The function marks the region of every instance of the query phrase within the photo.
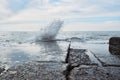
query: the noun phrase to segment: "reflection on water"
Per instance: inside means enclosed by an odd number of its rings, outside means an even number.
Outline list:
[[[58,44],[56,43],[58,42],[53,42],[55,41],[51,42],[36,42],[37,46],[38,44],[41,49],[40,48],[40,52],[38,56],[39,59],[37,60],[44,61],[63,61],[64,59],[64,54],[65,56],[64,51],[63,49],[62,51],[62,47],[61,49]]]
[[[13,64],[15,64],[20,63],[24,61],[28,61],[29,59],[29,54],[28,54],[25,52],[21,50],[17,49],[13,49],[12,52],[13,53],[8,54],[8,57],[12,63]]]
[[[14,65],[27,61],[55,61],[59,62],[64,61],[66,52],[65,52],[67,49],[61,46],[61,42],[56,43],[58,42],[37,42],[35,43],[29,44],[29,43],[14,45],[15,46],[4,47],[2,48],[1,46],[0,50],[2,51],[0,54],[0,62],[4,63],[11,66]]]
[[[49,52],[53,51],[57,51],[56,50],[61,52],[61,50],[59,46],[56,41],[52,41],[54,42],[37,42],[35,43],[41,47],[41,48],[48,52],[49,50]]]

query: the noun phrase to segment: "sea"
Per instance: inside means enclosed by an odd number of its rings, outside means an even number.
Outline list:
[[[12,65],[19,64],[17,63],[23,62],[29,60],[29,59],[27,58],[33,58],[31,59],[33,60],[37,58],[40,58],[40,56],[44,58],[43,56],[39,55],[39,57],[37,53],[35,53],[37,49],[37,48],[33,49],[34,51],[34,53],[30,56],[29,54],[29,57],[28,56],[29,52],[31,48],[30,49],[26,49],[26,53],[22,55],[20,51],[19,52],[17,48],[16,50],[16,46],[22,45],[27,46],[26,44],[33,44],[36,40],[36,36],[41,33],[37,32],[23,31],[9,31],[7,32],[3,31],[1,32],[0,33],[0,66],[5,66],[6,68]],[[87,49],[94,53],[98,54],[102,54],[107,55],[112,54],[109,51],[109,39],[112,37],[120,37],[120,31],[60,31],[57,35],[55,39],[57,42],[57,40],[61,41],[65,41],[67,42],[71,40],[75,42],[79,42],[83,44],[86,49]],[[28,47],[33,47],[33,48],[35,47],[28,45],[30,46]],[[14,53],[17,52],[17,54]],[[41,54],[43,53],[38,53]],[[23,46],[22,48],[24,48]],[[20,54],[21,54],[20,56],[19,54]]]

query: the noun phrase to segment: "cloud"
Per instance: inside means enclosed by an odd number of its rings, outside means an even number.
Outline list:
[[[0,20],[6,18],[7,17],[12,13],[11,10],[9,10],[7,6],[8,4],[7,0],[0,0]]]
[[[119,17],[120,15],[120,9],[119,11],[120,4],[120,0],[96,0],[98,1],[94,0],[12,0],[12,2],[11,2],[7,0],[1,0],[0,3],[0,14],[5,16],[0,18],[4,20],[2,20],[0,21],[0,25],[3,26],[8,26],[8,23],[13,26],[19,26],[19,25],[23,26],[27,26],[29,23],[33,23],[35,26],[35,21],[37,26],[37,24],[40,24],[43,20],[44,24],[46,24],[52,20],[58,18],[65,20],[71,20],[71,21],[75,19],[80,18],[84,20],[84,18],[88,19],[88,22],[91,26],[96,26],[96,28],[102,23],[99,23],[93,22],[96,24],[93,24],[92,25],[91,18],[95,18],[102,17],[104,20],[104,17]],[[89,25],[85,25],[87,22],[84,22],[76,21],[77,24],[85,26],[89,26]],[[67,24],[71,26],[74,25],[74,24],[68,23]],[[8,5],[13,5],[13,6],[8,8]],[[13,15],[9,17],[8,16],[8,15]],[[104,21],[106,22],[109,21],[109,20]],[[108,24],[104,23],[103,24],[107,25]],[[119,18],[118,21],[120,21]],[[111,20],[111,21],[115,21],[113,20]],[[45,20],[46,22],[46,23],[44,22]],[[26,23],[27,25],[24,24]],[[113,23],[108,23],[111,24]],[[75,24],[77,26],[79,25],[77,25]],[[116,26],[118,26],[117,24]],[[87,29],[86,27],[85,29]],[[108,29],[107,27],[106,29]],[[17,5],[14,5],[15,4]],[[16,24],[17,22],[17,25]]]
[[[63,26],[62,31],[119,31],[120,29],[119,24],[120,26],[120,21],[106,21],[104,22],[72,22],[68,24],[66,22]],[[33,23],[26,23],[22,24],[13,24],[15,25],[12,24],[2,25],[0,29],[0,31],[39,31],[40,29],[41,28],[48,25],[50,23],[45,24]]]
[[[119,24],[120,26],[120,21],[107,21],[105,22],[96,22],[98,23],[94,22],[75,22],[67,24],[66,23],[64,28],[63,26],[63,31],[120,31],[120,27]]]

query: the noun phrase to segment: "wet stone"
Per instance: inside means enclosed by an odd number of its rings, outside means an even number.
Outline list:
[[[87,50],[85,49],[70,49],[70,51],[68,59],[68,63],[72,65],[73,66],[78,66],[83,64],[86,65],[84,64],[89,65],[97,65],[97,63],[93,62],[90,58],[86,53],[87,53]]]
[[[72,70],[69,77],[69,80],[120,80],[120,76],[117,74],[120,74],[120,68],[113,67],[111,68],[106,68],[102,67],[92,66],[81,65],[80,67],[77,67]]]
[[[65,80],[65,75],[63,74],[66,69],[67,64],[54,62],[28,62],[26,63],[9,68],[6,72],[5,72],[1,75],[0,76],[0,80]]]
[[[109,45],[109,49],[110,53],[117,55],[120,55],[120,45]]]
[[[120,56],[112,55],[106,56],[108,57],[104,56],[100,56],[96,55],[104,67],[105,66],[116,66],[120,67]]]
[[[114,80],[120,80],[120,75],[119,77],[120,71],[120,67],[104,67],[104,69],[106,69],[109,73],[110,75],[111,73],[114,78]]]
[[[120,46],[120,37],[111,37],[109,41],[109,44],[112,45],[118,45],[119,44]]]
[[[120,37],[112,37],[111,39],[110,37],[109,44],[109,50],[112,54],[119,55],[120,55]]]

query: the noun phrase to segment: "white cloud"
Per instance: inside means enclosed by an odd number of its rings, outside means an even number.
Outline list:
[[[48,25],[46,24],[47,25],[43,24],[38,24],[32,23],[30,24],[27,23],[23,24],[11,24],[3,25],[0,27],[0,31],[39,31],[41,27],[42,28],[44,26]]]
[[[15,14],[11,17],[5,18],[5,19],[0,21],[0,23],[2,23],[2,25],[0,24],[0,25],[5,27],[4,29],[7,28],[8,25],[4,24],[7,23],[25,22],[34,21],[50,21],[57,18],[65,19],[80,18],[98,17],[109,17],[120,16],[120,10],[112,11],[107,11],[106,8],[112,5],[120,5],[120,0],[87,0],[61,0],[61,1],[56,3],[52,3],[48,0],[29,0],[29,3],[26,8],[20,11],[18,12],[20,13]],[[79,30],[89,30],[89,26],[94,26],[92,30],[98,30],[104,28],[109,30],[109,27],[105,28],[105,26],[114,26],[114,25],[118,26],[119,23],[114,22],[112,23],[107,23],[107,22],[100,24],[102,23],[93,23],[81,22],[77,22],[75,23],[68,23],[66,26],[80,26],[78,25],[83,26],[85,27],[79,28]],[[7,7],[8,3],[7,0],[0,0],[0,15],[4,15],[4,17],[7,17],[8,15],[14,13],[8,8]],[[32,26],[30,27],[34,26],[27,23],[25,24],[20,23],[22,24],[9,24],[9,26],[17,26],[16,30],[17,29],[19,29],[21,25],[22,26],[26,27],[27,26]],[[40,23],[36,24],[33,25],[36,26]],[[103,27],[98,27],[100,25]],[[15,1],[19,1],[21,0],[17,0]],[[78,31],[77,27],[76,28]],[[72,31],[72,27],[71,28]],[[117,26],[116,28],[118,28]],[[15,27],[14,28],[15,30]],[[65,29],[66,31],[66,28]]]
[[[107,21],[105,22],[72,22],[68,24],[65,23],[63,26],[62,31],[119,31],[120,29],[119,24],[120,26],[120,21]],[[1,26],[0,31],[39,31],[40,29],[41,28],[48,25],[48,23],[46,24],[41,24],[37,23],[39,24],[33,23],[30,24],[26,23],[24,24],[16,24],[12,25],[14,24],[3,25]]]
[[[66,31],[119,31],[120,30],[120,26],[118,25],[120,25],[120,21],[108,21],[104,22],[75,22],[68,24],[66,24],[63,30]]]
[[[7,0],[0,0],[0,20],[5,18],[9,16],[12,12],[11,11],[8,7],[8,5],[7,7],[8,3]]]
[[[50,0],[29,0],[31,1],[29,5],[28,4],[27,8],[19,12],[19,13],[12,17],[5,20],[6,21],[11,22],[11,21],[15,22],[13,21],[18,21],[35,20],[39,20],[59,18],[74,18],[89,17],[106,16],[120,16],[120,11],[112,12],[107,12],[103,10],[104,6],[106,6],[110,4],[108,3],[114,2],[113,4],[115,4],[115,1],[117,2],[117,0],[111,0],[109,2],[105,0],[106,1],[100,0],[96,1],[82,0],[66,0],[62,1],[58,4],[53,4],[48,1]],[[75,13],[75,11],[78,11],[78,13]]]

